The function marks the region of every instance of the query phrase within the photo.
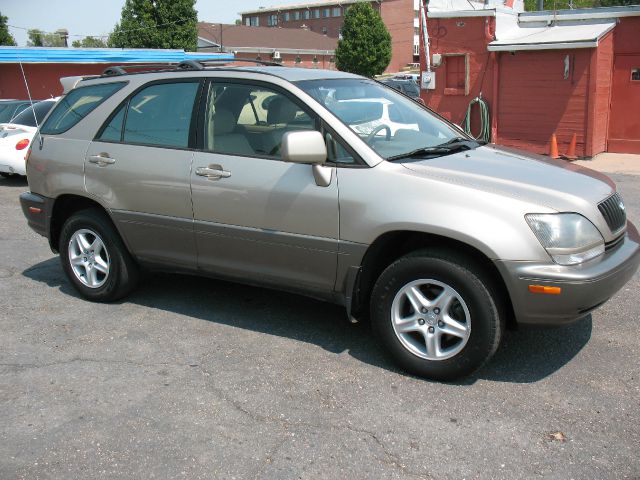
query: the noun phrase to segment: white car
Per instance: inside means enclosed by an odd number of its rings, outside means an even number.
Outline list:
[[[380,136],[395,136],[398,130],[409,130],[418,131],[419,127],[417,123],[405,120],[392,102],[384,98],[354,98],[356,99],[338,100],[333,107],[329,106],[330,109],[340,112],[345,116],[347,124],[357,132],[366,135],[379,137]]]
[[[0,124],[0,175],[4,177],[15,175],[20,175],[24,176],[26,172],[25,158],[30,144],[34,137],[37,130],[37,126],[42,122],[58,99],[49,99],[36,103],[19,114],[9,123]]]

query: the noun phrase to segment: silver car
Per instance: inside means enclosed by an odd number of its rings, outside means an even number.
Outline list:
[[[388,87],[368,79],[341,72],[268,66],[217,66],[191,62],[173,70],[128,74],[118,67],[97,78],[83,79],[60,100],[39,130],[26,165],[30,191],[20,197],[30,227],[48,239],[71,283],[87,299],[106,303],[126,296],[136,285],[140,268],[195,273],[296,292],[344,305],[349,319],[370,320],[373,331],[392,358],[411,373],[443,381],[470,374],[494,354],[506,327],[521,324],[563,324],[583,317],[615,294],[637,270],[640,261],[639,232],[626,218],[624,203],[610,179],[589,169],[510,149],[479,143],[433,112]],[[384,107],[394,128],[382,120]]]

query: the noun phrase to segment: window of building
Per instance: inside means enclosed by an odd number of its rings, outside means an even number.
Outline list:
[[[418,44],[414,44],[413,47],[413,55],[415,56],[419,56],[420,52],[420,45]]]
[[[414,10],[414,18],[417,19],[420,17],[420,13],[419,10]]]
[[[303,18],[305,19],[309,19],[310,17],[310,9],[309,11],[308,9],[303,11]]]
[[[341,11],[340,7],[334,7],[332,10],[332,16],[335,17],[340,17],[341,15]]]
[[[312,12],[312,17],[315,19],[320,18],[320,9],[313,9]]]
[[[247,25],[252,26],[259,26],[259,17],[255,16],[256,17],[249,17],[246,19],[247,23]]]
[[[187,148],[194,103],[199,84],[198,82],[174,82],[172,83],[151,85],[138,93],[129,100],[123,135],[123,141],[127,143]]]
[[[325,8],[323,9],[322,10],[322,16],[323,18],[327,18],[330,17],[331,11],[331,9],[329,8]]]
[[[278,24],[278,15],[276,14],[272,14],[267,17],[267,22],[268,26],[277,26]]]
[[[65,132],[74,126],[109,97],[126,85],[125,81],[116,83],[109,83],[77,88],[72,90],[60,100],[41,128],[41,133],[53,135]]]
[[[328,31],[326,26],[323,26],[322,28],[322,32],[325,36],[327,34],[327,30]]]
[[[445,95],[468,95],[468,59],[467,55],[448,55],[444,57],[445,59]]]
[[[420,34],[420,30],[419,27],[414,27],[414,35],[418,35]]]
[[[290,20],[290,14],[289,12],[285,12],[283,15],[283,19],[285,22],[289,22]]]
[[[639,81],[640,83],[640,68],[633,68],[631,71],[631,81]]]
[[[297,11],[293,12],[293,20],[296,21],[300,20],[301,15],[300,12],[301,11]]]

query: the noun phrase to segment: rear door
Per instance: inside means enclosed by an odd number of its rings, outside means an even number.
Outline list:
[[[226,82],[213,80],[207,91],[199,129],[203,136],[202,151],[195,153],[191,180],[199,268],[229,277],[235,277],[245,281],[282,286],[301,291],[332,292],[335,281],[339,232],[338,187],[334,168],[331,184],[325,187],[316,185],[311,165],[286,163],[281,160],[279,149],[283,134],[288,131],[316,129],[316,118],[287,93],[275,87],[259,83]]]
[[[110,211],[132,252],[142,261],[190,269],[196,267],[196,251],[193,237],[190,177],[193,152],[190,147],[195,137],[194,108],[201,90],[201,80],[182,80],[176,81],[153,82],[142,87],[114,112],[88,149],[85,160],[86,190]]]

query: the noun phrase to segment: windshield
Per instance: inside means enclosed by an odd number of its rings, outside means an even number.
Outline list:
[[[44,101],[35,104],[22,112],[15,117],[14,118],[11,123],[34,127],[42,123],[43,119],[55,104],[57,102],[51,101]],[[35,123],[37,118],[37,124]]]
[[[447,144],[459,138],[465,141],[472,140],[454,127],[414,101],[377,82],[366,79],[334,79],[328,80],[299,81],[295,84],[313,97],[368,143],[379,155],[386,159],[394,159],[414,154],[418,150]]]

